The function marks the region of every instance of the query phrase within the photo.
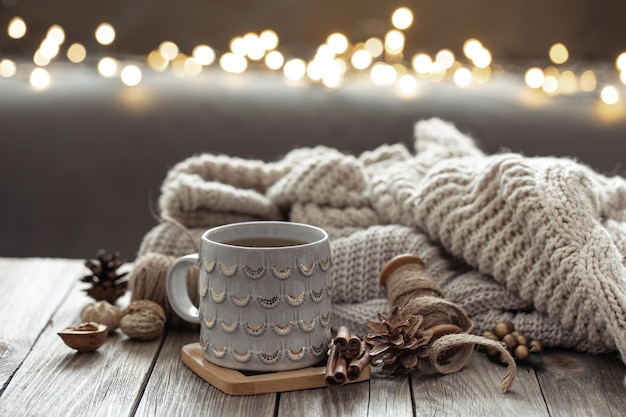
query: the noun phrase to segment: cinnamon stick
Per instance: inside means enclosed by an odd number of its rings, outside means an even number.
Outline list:
[[[348,341],[351,336],[351,332],[347,326],[342,325],[338,327],[336,335],[334,339],[334,345],[337,346],[340,352],[345,352],[348,348]]]
[[[358,336],[351,332],[350,331],[350,336],[348,342],[348,348],[346,354],[347,358],[352,359],[359,357],[362,349],[362,343]]]
[[[341,356],[338,348],[336,345],[332,345],[328,357],[325,376],[325,382],[327,386],[337,386],[342,385],[345,383],[347,376],[347,365],[345,357]]]
[[[347,372],[347,376],[349,380],[357,380],[364,368],[369,365],[370,360],[369,351],[369,347],[365,341],[361,341],[360,346],[360,350],[358,356],[350,361]]]
[[[361,341],[359,337],[355,334],[346,326],[341,325],[337,330],[337,333],[334,340],[334,344],[339,348],[339,352],[343,355],[348,359],[352,359],[357,357],[359,355],[361,347]]]

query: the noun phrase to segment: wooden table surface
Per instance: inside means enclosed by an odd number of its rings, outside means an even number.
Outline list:
[[[76,353],[65,345],[56,333],[62,328],[80,323],[78,317],[81,307],[91,300],[81,291],[86,285],[78,279],[87,272],[81,260],[45,259],[38,258],[20,259],[0,258],[0,416],[192,416],[407,416],[626,416],[625,367],[615,354],[595,356],[563,350],[546,352],[542,369],[520,368],[511,392],[502,395],[495,387],[506,370],[488,361],[482,353],[475,354],[462,371],[453,375],[439,376],[414,373],[407,377],[387,378],[374,374],[369,381],[332,389],[327,388],[250,396],[231,396],[223,393],[194,374],[181,360],[181,346],[197,341],[197,335],[191,331],[169,330],[159,339],[147,342],[136,342],[115,331],[98,351],[91,353]]]

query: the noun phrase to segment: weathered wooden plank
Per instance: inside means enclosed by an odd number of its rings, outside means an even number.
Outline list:
[[[291,392],[281,394],[279,405],[279,416],[385,416],[409,417],[413,415],[413,408],[408,377],[397,377],[389,378],[383,377],[376,373],[372,373],[370,381],[339,387]]]
[[[193,331],[171,330],[167,337],[141,401],[135,416],[189,416],[193,415],[204,416],[275,416],[276,394],[269,394],[246,396],[231,396],[220,391],[199,377],[184,364],[181,359],[181,350],[184,345],[198,341],[198,333]]]
[[[0,258],[0,395],[4,391],[10,379],[22,362],[59,305],[82,274],[85,268],[81,261],[71,260],[45,259],[38,258],[22,259]]]
[[[410,381],[409,377],[384,377],[377,373],[372,373],[370,385],[370,393],[369,410],[368,415],[373,416],[396,416],[400,417],[407,416],[413,416],[413,406],[412,402]]]
[[[55,313],[52,322],[44,330],[0,397],[0,408],[3,416],[102,416],[106,415],[117,416],[130,415],[148,377],[160,346],[161,340],[145,342],[133,341],[114,331],[98,351],[90,353],[77,353],[65,345],[56,333],[60,328],[79,323],[78,315],[83,305],[91,301],[81,290],[85,285],[72,277],[77,283]],[[60,269],[53,274],[48,270],[33,271],[33,276],[42,276],[54,282],[64,282],[65,278],[60,274],[75,273],[75,268]],[[25,315],[36,316],[40,306],[29,304]],[[47,309],[47,304],[51,302],[42,297],[41,308]],[[20,323],[14,315],[8,319]]]
[[[324,417],[329,416],[366,416],[368,412],[369,401],[370,381],[365,382],[350,384],[339,387],[314,389],[281,393],[280,397],[278,413],[278,417],[311,416],[320,416]]]
[[[571,417],[581,416],[588,417],[598,416],[609,417],[621,417],[626,416],[626,390],[623,383],[626,372],[626,368],[616,355],[587,355],[570,351],[559,350],[546,353],[544,357],[545,367],[536,373],[552,417],[564,416]]]
[[[489,361],[483,353],[476,353],[469,361],[464,369],[457,373],[449,375],[423,375],[418,372],[413,374],[411,379],[415,400],[416,416],[423,416],[427,415],[476,417],[493,416],[549,416],[534,370],[526,367],[518,367],[517,377],[510,392],[503,394],[497,390],[497,385],[505,373],[505,369]]]

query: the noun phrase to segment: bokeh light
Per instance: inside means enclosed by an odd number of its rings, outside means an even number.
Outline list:
[[[403,33],[397,30],[390,30],[385,37],[384,47],[387,52],[391,54],[399,54],[403,50],[405,42],[405,38]]]
[[[491,63],[492,59],[491,53],[486,49],[485,48],[481,48],[481,49],[475,52],[473,57],[472,60],[475,66],[479,68],[484,68],[488,67]]]
[[[372,62],[372,57],[367,51],[363,49],[359,49],[354,52],[351,58],[351,63],[354,68],[359,70],[363,70],[370,66]]]
[[[265,58],[265,63],[267,67],[273,70],[277,70],[281,68],[283,66],[284,62],[284,58],[283,54],[279,51],[273,50],[268,53]]]
[[[470,85],[472,80],[472,74],[470,70],[466,68],[459,68],[459,69],[455,71],[453,77],[455,84],[459,86],[460,87],[466,87]]]
[[[43,68],[35,68],[31,73],[29,79],[30,84],[34,89],[41,90],[49,87],[51,82],[51,78],[49,72]]]
[[[583,91],[587,92],[591,92],[595,90],[597,86],[597,78],[594,72],[590,70],[587,70],[582,73],[580,77],[580,86]]]
[[[626,52],[621,52],[616,59],[616,63],[615,63],[617,70],[621,72],[626,71]]]
[[[195,76],[199,75],[202,71],[203,67],[204,66],[193,57],[187,57],[183,62],[183,70],[185,74],[191,76]]]
[[[549,51],[549,56],[551,61],[556,64],[562,64],[567,61],[569,57],[569,53],[565,45],[561,43],[557,43],[552,45]]]
[[[139,67],[135,65],[126,65],[122,70],[120,76],[123,83],[128,86],[135,86],[139,84],[142,78],[142,73]]]
[[[41,67],[46,66],[51,62],[51,58],[44,55],[42,53],[40,49],[38,49],[35,53],[33,57],[33,61],[36,65]]]
[[[289,80],[293,81],[297,81],[303,78],[306,73],[307,66],[304,60],[300,59],[291,59],[284,64],[283,70],[285,77]]]
[[[403,30],[408,28],[412,25],[413,21],[413,12],[406,7],[400,7],[393,12],[391,19],[393,26],[398,29]]]
[[[367,40],[364,45],[365,50],[374,58],[378,57],[383,54],[384,49],[384,45],[381,39],[376,37],[372,37]]]
[[[264,46],[259,37],[256,33],[246,33],[243,38],[243,45],[244,55],[246,55],[252,60],[256,61],[261,60],[264,56],[266,51]]]
[[[247,68],[247,61],[244,56],[228,52],[222,55],[219,61],[220,66],[225,72],[238,74],[244,72]]]
[[[163,57],[169,61],[174,60],[178,56],[179,50],[178,46],[174,42],[170,41],[163,41],[159,46],[158,51]]]
[[[559,85],[560,91],[564,94],[571,94],[576,92],[578,88],[578,81],[576,76],[573,71],[569,70],[560,74],[559,81]]]
[[[9,78],[14,76],[15,75],[17,71],[17,67],[14,61],[13,61],[9,59],[4,59],[0,60],[0,76],[5,78]]]
[[[428,55],[424,53],[418,53],[413,57],[412,61],[412,65],[416,72],[420,74],[428,74],[433,63],[432,58]]]
[[[601,91],[600,97],[602,101],[606,104],[611,105],[618,103],[620,99],[620,95],[618,90],[615,86],[611,85],[606,85],[608,86],[603,87]]]
[[[192,55],[197,62],[204,66],[207,66],[213,64],[216,58],[216,55],[213,49],[207,45],[198,45],[192,50]]]
[[[437,53],[435,57],[435,61],[441,64],[446,69],[451,67],[454,63],[455,59],[454,55],[452,51],[448,49],[442,49]]]
[[[46,38],[54,42],[58,45],[61,45],[65,40],[65,33],[63,28],[59,25],[52,25],[49,29],[47,33]]]
[[[15,39],[19,39],[25,36],[27,29],[27,27],[23,19],[19,17],[15,17],[10,20],[7,28],[7,32],[9,37]]]
[[[107,23],[101,23],[97,28],[95,32],[95,37],[98,43],[102,45],[110,45],[115,39],[116,34],[115,30],[111,24]]]
[[[431,82],[436,83],[443,81],[445,79],[446,71],[446,67],[440,62],[436,61],[432,63],[429,69],[428,78]]]
[[[482,43],[476,39],[470,38],[464,42],[463,49],[465,56],[469,59],[473,60],[476,56],[483,48]]]
[[[412,75],[408,74],[404,74],[406,75],[401,76],[398,82],[398,87],[401,92],[405,95],[409,95],[414,94],[417,90],[417,86],[418,86],[416,78]]]
[[[349,44],[348,40],[344,34],[338,33],[334,33],[329,35],[326,42],[333,52],[337,54],[341,54],[345,52],[348,48]]]
[[[396,80],[397,76],[397,70],[392,66],[384,63],[378,62],[373,65],[371,69],[370,76],[374,84],[381,86],[393,84]]]
[[[120,67],[120,63],[116,59],[109,57],[104,57],[99,60],[97,67],[100,75],[106,78],[110,78],[114,76],[118,73]]]
[[[79,63],[85,60],[87,53],[86,48],[82,44],[78,43],[74,43],[67,49],[67,57],[69,61],[75,63]]]
[[[170,61],[163,56],[158,50],[154,50],[149,53],[147,58],[148,66],[155,71],[160,72],[166,70],[169,65]]]
[[[546,75],[544,79],[544,81],[541,87],[545,93],[552,94],[556,92],[558,90],[559,86],[558,80],[556,76],[552,75]]]
[[[261,32],[259,36],[261,42],[265,50],[268,51],[275,49],[279,43],[279,38],[277,34],[272,30],[268,29]]]
[[[530,88],[537,89],[543,85],[545,78],[544,72],[540,68],[534,67],[527,70],[524,78],[526,83]]]

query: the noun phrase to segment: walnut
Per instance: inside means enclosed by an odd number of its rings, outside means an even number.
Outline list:
[[[164,309],[156,302],[149,300],[137,300],[130,303],[130,305],[122,311],[122,315],[120,321],[120,328],[129,338],[141,340],[150,340],[159,337],[163,331],[166,321],[166,317]]]
[[[88,323],[84,323],[79,326],[65,328],[57,333],[62,339],[66,345],[81,352],[95,351],[103,344],[107,336],[107,325],[90,322]]]
[[[94,322],[106,325],[109,332],[118,329],[122,312],[120,308],[111,304],[106,301],[98,301],[98,302],[87,304],[80,313],[80,317],[83,322]]]

